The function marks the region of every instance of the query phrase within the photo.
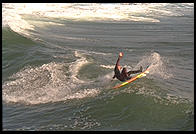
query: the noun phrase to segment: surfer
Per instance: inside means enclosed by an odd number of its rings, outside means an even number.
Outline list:
[[[133,74],[137,73],[142,72],[142,66],[140,66],[140,70],[131,71],[127,72],[127,70],[124,66],[123,70],[122,68],[120,65],[120,63],[119,63],[121,58],[123,57],[123,53],[121,52],[120,51],[118,59],[116,63],[114,71],[115,73],[113,77],[113,79],[116,78],[121,81],[123,82],[132,78],[130,75]],[[120,73],[121,68],[122,69],[122,71]]]

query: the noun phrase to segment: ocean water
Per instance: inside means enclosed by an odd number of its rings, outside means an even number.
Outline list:
[[[23,4],[2,3],[2,10],[2,89],[3,111],[3,131],[15,130],[40,131],[46,130],[49,131],[67,131],[90,130],[94,131],[98,130],[105,131],[111,130],[134,131],[167,131],[171,130],[178,131],[194,131],[194,3],[185,3],[133,4],[125,3],[117,4],[78,3],[62,4],[63,3],[37,4]],[[137,80],[130,84],[118,89],[112,89],[113,86],[122,83],[116,79],[112,81],[114,66],[118,57],[118,52],[123,52],[124,56],[120,62],[120,64],[130,70],[138,69],[142,65],[144,69],[148,64],[151,67],[150,72],[147,76]]]

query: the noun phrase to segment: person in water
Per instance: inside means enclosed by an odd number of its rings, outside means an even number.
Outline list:
[[[123,82],[132,78],[130,75],[133,74],[137,73],[142,72],[142,66],[140,66],[140,70],[130,71],[128,73],[126,68],[123,68],[123,70],[121,66],[120,67],[120,63],[119,63],[121,58],[123,57],[123,53],[121,52],[120,51],[118,59],[116,63],[114,71],[115,73],[113,77],[113,79],[116,78],[121,81]],[[122,69],[122,71],[120,73],[121,68]]]

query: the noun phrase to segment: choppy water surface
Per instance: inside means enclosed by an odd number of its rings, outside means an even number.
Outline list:
[[[103,130],[137,130],[142,131],[147,130],[194,130],[194,65],[194,33],[193,26],[194,22],[193,3],[157,4],[73,4],[11,4],[3,3],[2,8],[3,23],[2,34],[2,64],[3,130]],[[113,74],[113,70],[120,51],[124,52],[124,58],[119,62],[129,70],[133,70],[150,65],[151,67],[149,75],[117,90],[113,90],[112,87],[121,82],[117,80],[111,81]]]

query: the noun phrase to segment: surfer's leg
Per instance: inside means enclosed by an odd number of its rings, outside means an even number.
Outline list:
[[[129,75],[137,73],[142,72],[142,67],[141,65],[140,70],[130,71],[127,73]]]
[[[141,72],[140,70],[137,70],[133,71],[129,71],[127,74],[129,75]]]

